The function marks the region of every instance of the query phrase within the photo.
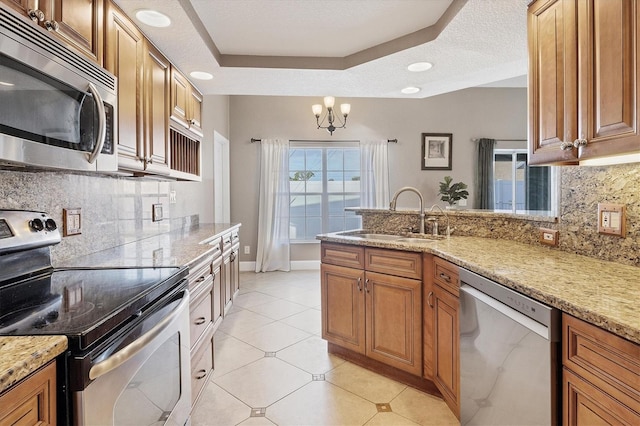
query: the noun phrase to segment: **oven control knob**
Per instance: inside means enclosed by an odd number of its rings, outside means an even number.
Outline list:
[[[42,220],[38,218],[34,219],[29,222],[29,227],[33,230],[37,232],[42,231],[44,228],[44,224]]]
[[[53,219],[49,218],[50,219],[46,219],[45,223],[45,227],[47,231],[53,231],[57,229],[57,225],[55,221]]]

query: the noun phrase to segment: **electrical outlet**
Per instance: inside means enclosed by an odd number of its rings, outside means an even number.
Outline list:
[[[621,204],[599,203],[598,206],[598,231],[600,234],[611,235],[621,237],[625,237],[626,213],[625,205]]]
[[[558,246],[558,237],[560,231],[546,228],[539,228],[539,243],[552,246]]]
[[[169,198],[169,203],[172,204],[176,204],[176,191],[174,190],[175,191],[170,191]]]
[[[245,247],[244,245],[244,254],[250,254],[250,246],[246,245]]]
[[[81,230],[82,221],[81,214],[81,208],[76,208],[72,209],[63,209],[63,236],[67,236],[78,235],[82,233]]]
[[[157,222],[162,220],[163,218],[163,205],[161,204],[153,204],[152,207],[152,222]]]

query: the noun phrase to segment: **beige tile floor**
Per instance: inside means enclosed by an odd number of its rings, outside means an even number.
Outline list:
[[[191,425],[369,425],[455,425],[460,424],[443,401],[328,354],[326,342],[321,339],[321,327],[319,271],[291,271],[293,272],[241,273],[241,288],[230,314],[225,318],[215,336],[215,370],[192,414]]]

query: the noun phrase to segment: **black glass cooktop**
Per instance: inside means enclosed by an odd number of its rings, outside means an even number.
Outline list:
[[[163,268],[99,269],[80,269],[58,270],[25,280],[0,287],[0,335],[66,335],[69,339],[71,348],[85,349],[115,328],[138,314],[143,308],[177,286],[187,273],[187,268],[168,267]]]

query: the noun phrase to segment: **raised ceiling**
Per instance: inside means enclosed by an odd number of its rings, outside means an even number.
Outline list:
[[[421,98],[480,85],[499,86],[521,86],[527,71],[526,18],[526,0],[154,0],[115,0],[130,17],[139,9],[152,8],[170,16],[173,24],[168,28],[156,29],[137,22],[145,34],[186,74],[195,70],[210,72],[215,77],[208,81],[191,80],[205,94],[314,96]],[[408,72],[407,64],[427,60],[435,65],[431,70],[420,73]],[[421,91],[412,95],[401,94],[400,90],[408,86],[420,87]]]

